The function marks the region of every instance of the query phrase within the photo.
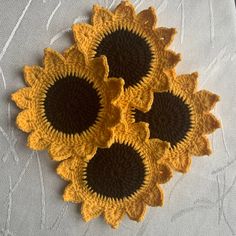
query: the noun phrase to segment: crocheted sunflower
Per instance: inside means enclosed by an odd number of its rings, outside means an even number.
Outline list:
[[[155,93],[152,107],[149,112],[143,113],[137,110],[133,114],[133,122],[138,121],[143,121],[150,124],[150,138],[157,138],[169,142],[171,146],[165,156],[166,161],[176,170],[182,172],[187,172],[191,164],[191,156],[211,155],[210,143],[206,135],[213,132],[220,127],[220,123],[210,111],[219,100],[219,96],[208,91],[204,90],[197,91],[197,80],[198,74],[196,73],[177,76],[174,71],[168,71],[167,73],[170,78],[170,89],[165,92]]]
[[[20,129],[26,132],[31,132],[28,138],[28,146],[35,150],[49,149],[50,154],[54,160],[62,160],[70,157],[71,155],[84,156],[89,159],[96,151],[97,147],[108,147],[112,144],[114,132],[113,127],[121,120],[121,110],[116,103],[117,100],[122,93],[124,81],[120,79],[112,78],[108,78],[108,66],[106,58],[102,56],[92,60],[86,60],[83,54],[74,46],[66,51],[62,55],[51,49],[46,49],[44,59],[44,67],[34,66],[25,66],[24,71],[25,82],[30,86],[18,90],[16,93],[12,94],[12,98],[16,103],[19,108],[24,109],[17,117],[17,124]]]
[[[91,160],[85,160],[75,156],[62,162],[57,169],[58,174],[66,180],[71,182],[66,188],[64,194],[64,200],[82,204],[81,212],[84,220],[88,221],[104,213],[105,221],[114,228],[117,228],[122,218],[126,212],[131,220],[139,221],[143,219],[146,211],[146,205],[155,206],[161,206],[163,203],[163,193],[159,184],[166,183],[172,176],[171,170],[167,163],[163,163],[161,158],[168,149],[169,144],[156,139],[149,140],[149,132],[148,125],[140,122],[131,125],[128,132],[120,126],[116,133],[115,143],[110,148],[102,149],[98,149],[96,153]]]
[[[136,15],[134,7],[129,1],[122,1],[113,12],[98,5],[94,5],[92,15],[91,24],[77,24],[73,25],[73,30],[76,43],[79,49],[85,53],[88,59],[103,55],[107,57],[109,68],[109,77],[122,77],[125,81],[125,101],[124,106],[128,104],[132,107],[134,107],[145,112],[149,110],[153,101],[153,91],[163,91],[168,89],[168,80],[163,72],[164,70],[173,68],[177,64],[180,59],[180,55],[166,49],[172,41],[175,34],[175,29],[171,28],[156,27],[156,17],[155,10],[152,6]]]

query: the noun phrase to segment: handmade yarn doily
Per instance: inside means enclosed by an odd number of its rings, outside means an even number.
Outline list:
[[[76,203],[82,203],[81,214],[86,222],[102,214],[104,215],[105,221],[116,229],[126,212],[131,220],[139,221],[143,219],[145,214],[146,206],[162,206],[163,202],[163,192],[160,185],[167,182],[172,176],[172,171],[167,163],[162,162],[162,157],[168,149],[169,145],[167,142],[163,142],[157,139],[149,140],[149,133],[148,124],[140,123],[131,124],[128,132],[121,128],[116,130],[115,142],[110,148],[98,149],[96,153],[91,160],[85,160],[76,156],[61,162],[56,172],[64,179],[71,182],[66,188],[64,194],[64,200]]]
[[[34,66],[25,66],[24,71],[25,82],[30,86],[20,89],[11,96],[16,103],[19,108],[24,109],[17,117],[17,124],[20,129],[26,132],[30,132],[28,139],[28,146],[35,150],[49,149],[49,152],[54,160],[62,160],[68,158],[73,154],[82,156],[89,159],[96,151],[97,147],[109,147],[113,142],[114,131],[113,130],[114,126],[120,122],[121,116],[121,110],[116,102],[123,91],[124,80],[113,78],[108,78],[108,67],[106,58],[102,56],[89,61],[85,60],[84,56],[74,45],[71,48],[66,51],[62,55],[51,49],[46,49],[44,59],[44,67]]]
[[[44,67],[34,66],[26,66],[24,71],[25,80],[28,86],[13,94],[12,98],[22,110],[17,117],[17,124],[20,129],[31,134],[28,138],[28,146],[35,150],[48,150],[53,160],[61,161],[56,172],[64,179],[70,182],[66,188],[63,196],[65,201],[77,203],[82,203],[81,213],[85,221],[89,221],[103,213],[106,222],[114,228],[118,227],[124,215],[127,214],[131,220],[139,221],[143,219],[147,205],[152,206],[162,206],[164,196],[160,185],[169,181],[172,176],[172,170],[183,172],[187,172],[190,166],[192,156],[210,155],[211,151],[207,135],[213,132],[220,127],[220,122],[210,112],[220,97],[206,90],[197,91],[197,73],[176,76],[174,68],[180,59],[180,55],[175,53],[168,48],[174,37],[175,29],[157,27],[155,10],[151,7],[136,14],[133,6],[129,1],[124,0],[112,11],[96,5],[93,8],[91,24],[76,24],[72,26],[76,43],[62,54],[50,49],[45,49]]]
[[[114,77],[122,77],[125,81],[125,93],[126,105],[128,102],[131,106],[143,111],[150,109],[153,99],[153,91],[168,90],[168,80],[163,72],[164,70],[174,68],[180,59],[180,55],[175,53],[167,48],[172,41],[175,34],[175,29],[171,28],[157,27],[155,9],[151,7],[136,14],[134,7],[130,1],[123,1],[112,11],[95,4],[92,14],[91,24],[74,24],[72,28],[77,46],[90,59],[102,55],[107,57],[109,68],[109,76]]]
[[[159,93],[155,93],[152,107],[149,112],[143,113],[137,110],[133,114],[133,122],[137,121],[141,121],[149,123],[151,138],[158,138],[171,144],[169,151],[166,154],[166,161],[176,170],[182,172],[187,172],[191,164],[191,156],[197,156],[210,155],[211,153],[210,143],[206,135],[213,132],[220,127],[220,123],[210,111],[214,108],[215,104],[219,101],[219,96],[208,91],[204,90],[197,91],[197,80],[198,74],[195,73],[177,76],[174,71],[166,72],[170,78],[170,90]]]

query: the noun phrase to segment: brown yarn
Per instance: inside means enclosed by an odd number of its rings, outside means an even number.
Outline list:
[[[100,99],[96,91],[93,87],[92,84],[81,78],[73,76],[66,76],[68,77],[58,79],[47,91],[46,96],[44,103],[45,116],[55,129],[64,133],[71,134],[81,133],[86,130],[95,123],[98,116],[99,111],[101,107],[100,103]]]
[[[144,182],[145,172],[145,167],[141,156],[132,147],[124,144],[115,143],[108,149],[99,149],[93,158],[89,161],[87,166],[84,171],[85,178],[89,188],[90,186],[92,191],[100,194],[107,197],[111,197],[119,199],[130,196],[138,190],[142,186]]]
[[[125,81],[125,88],[129,87],[138,83],[142,80],[142,77],[147,75],[151,68],[150,67],[152,59],[152,53],[148,44],[147,41],[136,33],[124,29],[120,29],[106,35],[99,44],[95,50],[96,52],[96,57],[101,55],[105,55],[108,60],[110,74],[108,75],[111,77],[122,77]]]
[[[170,142],[172,146],[176,145],[179,142],[184,139],[186,135],[191,128],[191,114],[189,106],[185,103],[181,97],[177,96],[170,92],[165,92],[161,93],[155,93],[154,97],[154,101],[151,109],[148,113],[143,113],[137,110],[136,109],[135,116],[135,121],[143,121],[149,123],[150,130],[150,134],[151,138],[158,138],[164,141]]]

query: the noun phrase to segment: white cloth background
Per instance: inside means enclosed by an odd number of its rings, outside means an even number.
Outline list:
[[[143,223],[137,223],[125,218],[118,230],[113,230],[100,218],[86,224],[82,221],[79,211],[79,205],[64,203],[61,196],[66,183],[56,175],[55,170],[57,163],[51,161],[46,152],[33,153],[26,146],[26,134],[16,129],[15,124],[15,118],[18,110],[10,100],[10,93],[24,86],[22,72],[23,64],[42,64],[43,49],[48,46],[61,51],[72,43],[72,35],[69,29],[74,21],[81,22],[87,20],[95,0],[84,1],[80,0],[0,0],[0,235],[10,236],[55,235],[60,236],[101,235],[179,235],[183,236],[196,235],[236,235],[236,170],[236,127],[235,123],[236,113],[236,22],[235,18],[236,14],[233,0],[138,0],[134,1],[139,11],[153,4],[158,10],[158,25],[177,28],[178,33],[171,47],[182,54],[182,59],[177,68],[177,73],[187,73],[196,71],[200,73],[200,87],[211,90],[221,96],[221,100],[214,112],[222,123],[222,128],[209,137],[213,143],[214,154],[210,157],[200,158],[194,158],[191,171],[186,175],[176,174],[172,180],[164,186],[165,192],[165,204],[163,208],[150,208]],[[101,5],[113,8],[119,1],[99,0]]]

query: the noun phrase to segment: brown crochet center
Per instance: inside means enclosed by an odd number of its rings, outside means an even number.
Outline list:
[[[125,81],[125,88],[136,84],[141,82],[142,78],[148,74],[151,68],[152,54],[150,47],[145,39],[133,32],[123,29],[122,29],[106,34],[105,36],[98,45],[95,50],[96,54],[96,57],[103,55],[107,56],[109,67],[109,77],[122,77]]]
[[[158,138],[164,141],[169,141],[172,147],[185,138],[188,131],[190,131],[192,125],[191,122],[191,112],[189,106],[185,103],[181,97],[177,96],[170,92],[165,92],[161,93],[155,93],[154,97],[154,101],[151,109],[148,113],[143,113],[137,110],[135,112],[135,121],[143,121],[149,123],[150,131],[150,138]]]
[[[143,162],[142,158],[139,153],[130,146],[123,144],[115,143],[108,149],[99,149],[96,154],[88,163],[84,170],[84,176],[88,186],[92,191],[102,195],[103,196],[120,199],[130,196],[136,192],[144,183],[145,173],[145,166]]]
[[[62,78],[58,79],[52,86],[48,88],[44,102],[44,106],[45,114],[46,118],[56,130],[60,131],[67,134],[73,134],[80,133],[86,130],[96,122],[99,112],[101,108],[100,99],[96,91],[90,83],[83,78],[73,76],[69,76]]]

